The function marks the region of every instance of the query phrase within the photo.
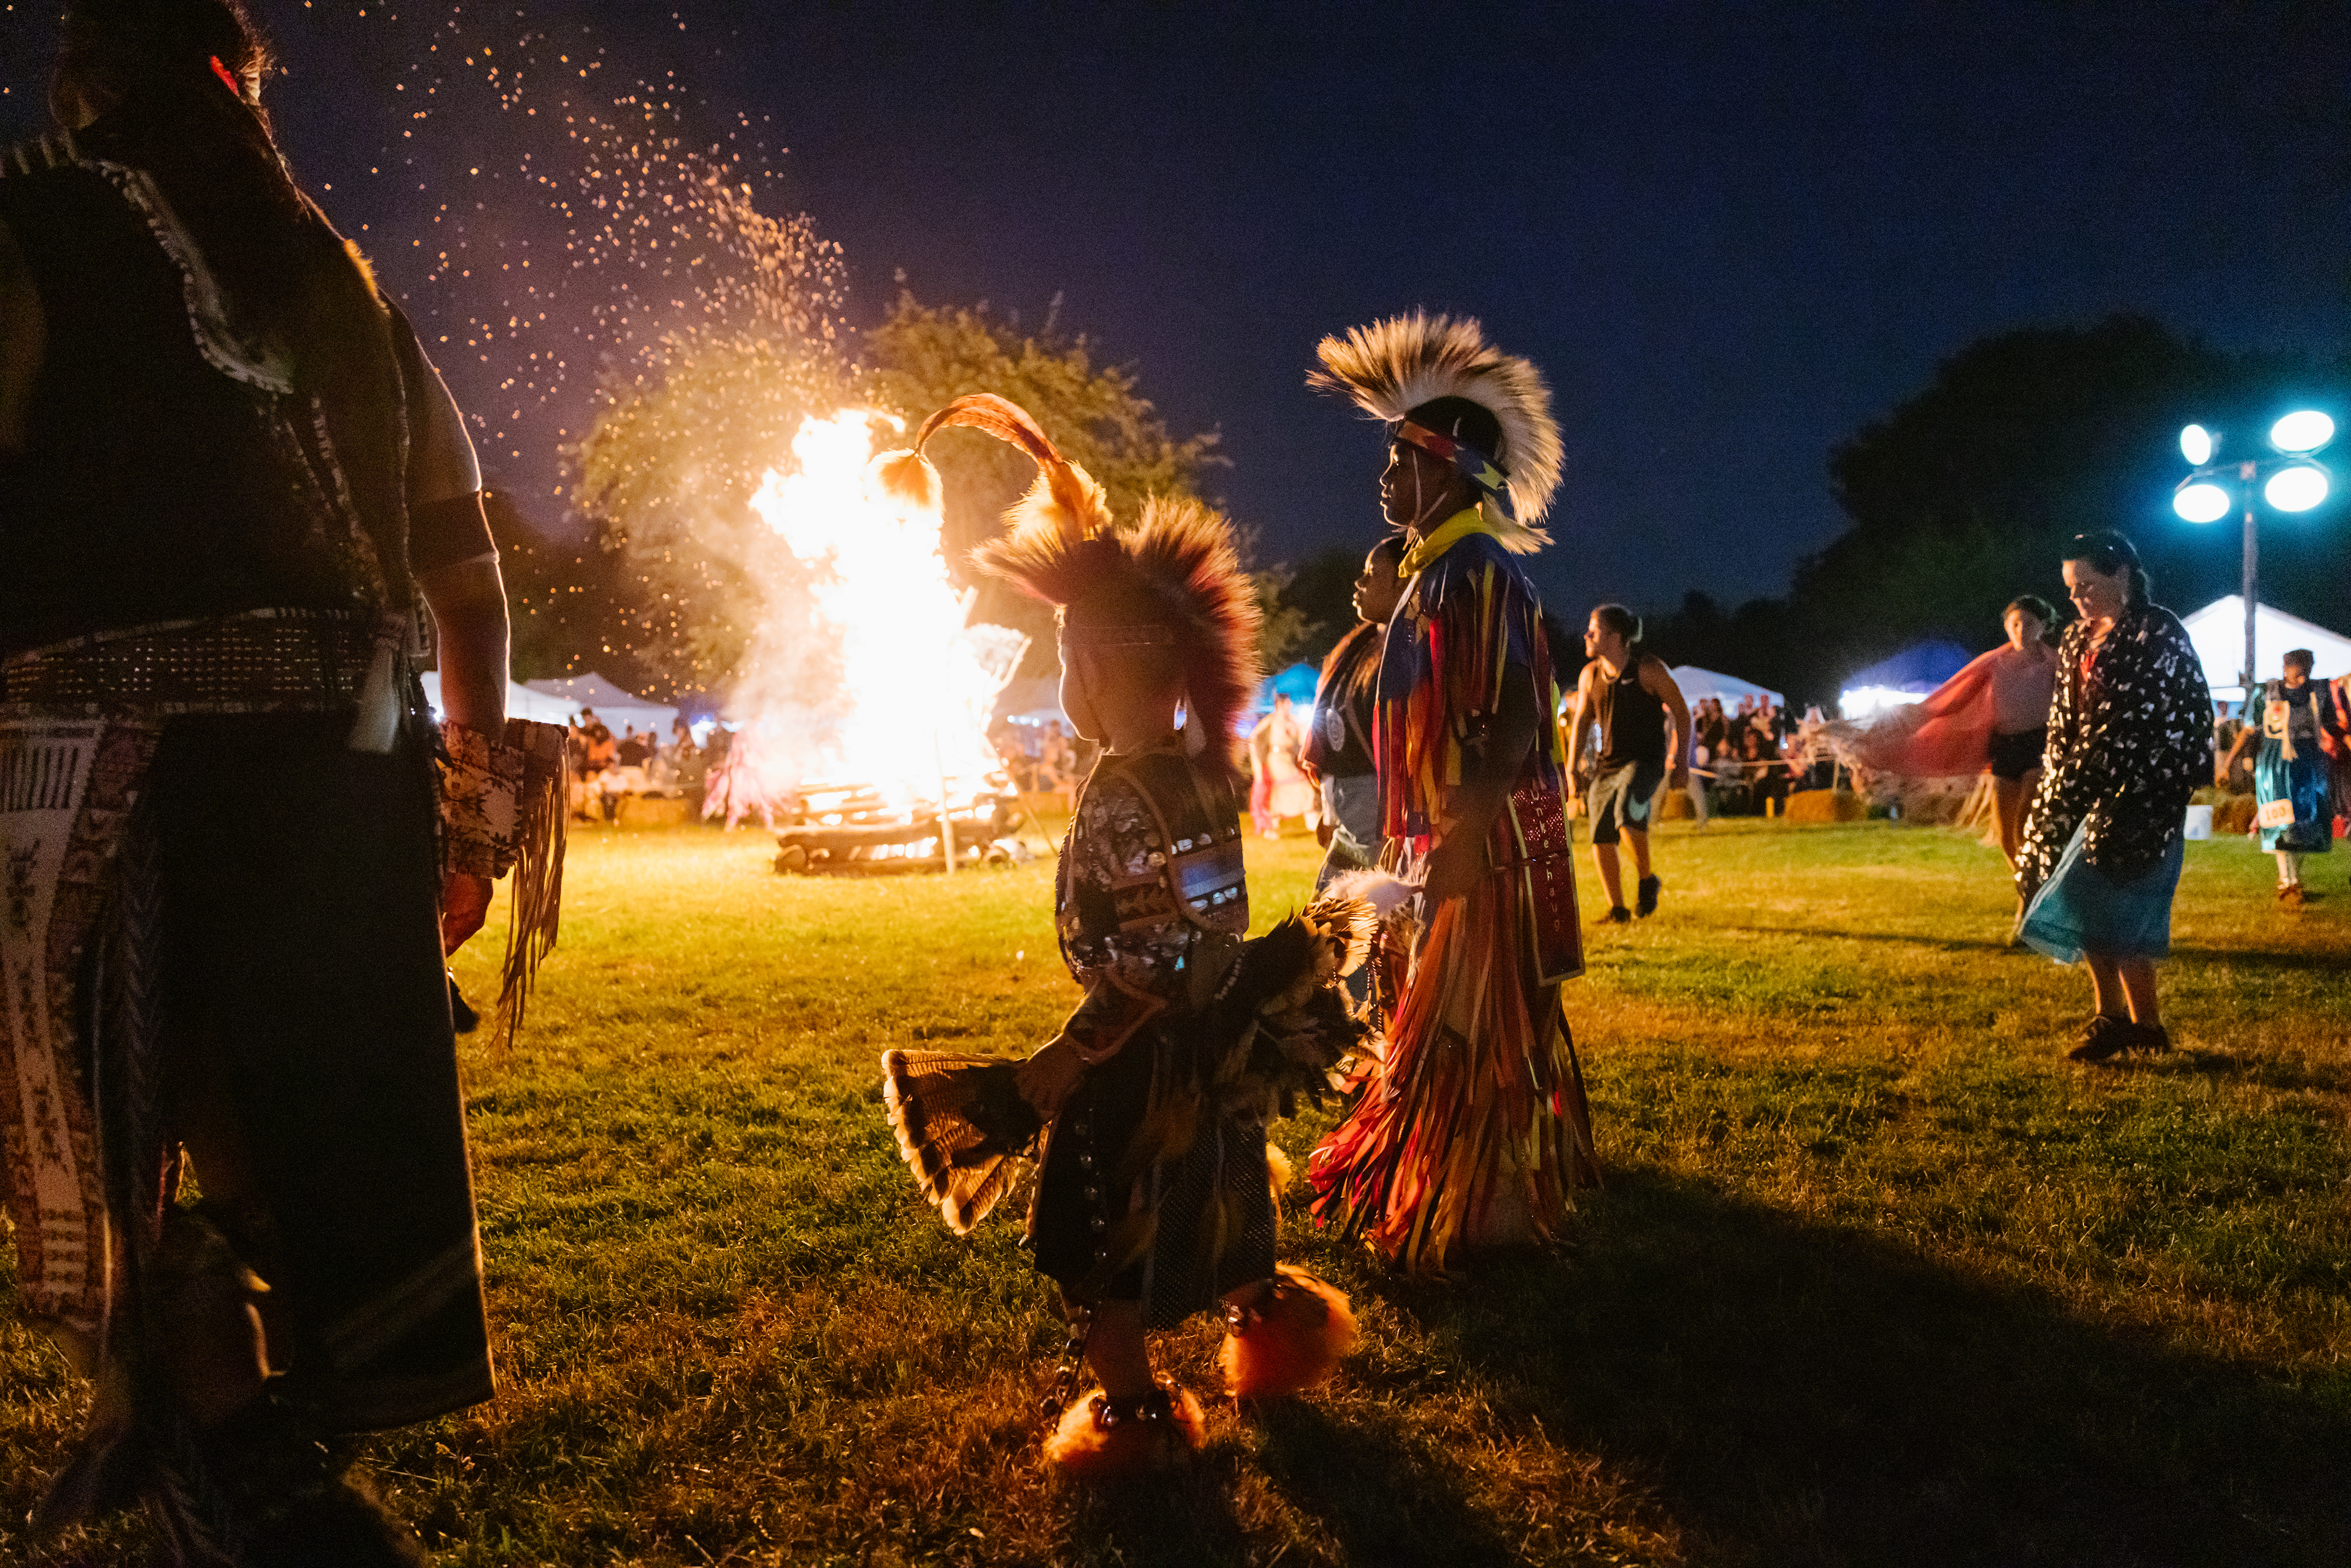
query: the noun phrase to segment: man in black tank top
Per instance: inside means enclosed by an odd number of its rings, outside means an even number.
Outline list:
[[[1590,661],[1581,674],[1570,725],[1570,758],[1580,758],[1588,725],[1599,725],[1600,752],[1588,789],[1594,861],[1611,904],[1605,920],[1621,924],[1634,917],[1623,900],[1617,845],[1621,838],[1631,846],[1638,877],[1636,912],[1646,917],[1655,912],[1662,883],[1652,873],[1647,830],[1653,799],[1661,781],[1679,789],[1687,787],[1690,717],[1684,696],[1661,660],[1639,651],[1640,620],[1622,605],[1607,604],[1593,610],[1583,638]]]

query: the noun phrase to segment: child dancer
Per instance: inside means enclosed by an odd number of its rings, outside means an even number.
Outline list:
[[[1255,687],[1258,612],[1224,520],[1196,504],[1154,499],[1132,528],[1113,529],[1101,486],[1060,455],[1024,410],[983,393],[956,401],[924,423],[914,452],[883,459],[882,482],[899,497],[935,507],[939,484],[919,448],[938,427],[970,424],[1020,447],[1040,465],[1039,483],[1011,512],[1012,531],[977,553],[980,565],[1059,609],[1063,706],[1079,734],[1104,748],[1080,791],[1061,862],[1054,911],[1064,958],[1085,995],[1055,1038],[1023,1063],[894,1051],[884,1055],[885,1093],[904,1155],[951,1228],[967,1232],[1009,1186],[1014,1161],[1043,1145],[1028,1232],[1038,1269],[1057,1282],[1073,1341],[1101,1385],[1062,1410],[1046,1457],[1070,1474],[1103,1477],[1164,1464],[1201,1442],[1198,1401],[1153,1368],[1145,1332],[1219,1309],[1230,1326],[1221,1364],[1237,1397],[1290,1394],[1328,1377],[1355,1333],[1344,1297],[1298,1269],[1279,1268],[1265,1124],[1301,1089],[1311,1093],[1365,1030],[1348,1011],[1337,978],[1362,960],[1370,915],[1343,901],[1318,904],[1251,943],[1231,741],[1234,717]]]

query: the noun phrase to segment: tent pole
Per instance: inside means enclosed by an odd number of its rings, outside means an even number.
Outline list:
[[[2257,575],[2258,552],[2256,516],[2250,482],[2252,465],[2247,465],[2247,500],[2243,521],[2242,564],[2242,596],[2244,607],[2244,653],[2243,683],[2246,702],[2251,703],[2255,674],[2256,654]]]

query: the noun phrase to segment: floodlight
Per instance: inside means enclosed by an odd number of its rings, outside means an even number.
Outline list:
[[[2180,432],[2179,444],[2183,455],[2191,465],[2200,466],[2210,461],[2216,444],[2214,434],[2199,424],[2190,423]]]
[[[2314,451],[2327,444],[2335,434],[2335,423],[2329,415],[2320,412],[2304,410],[2289,413],[2277,421],[2270,432],[2271,444],[2282,452],[2304,453]]]
[[[2233,508],[2233,499],[2227,489],[2206,481],[2183,486],[2175,496],[2174,509],[2183,519],[2195,523],[2215,522],[2229,515]]]
[[[2281,511],[2293,512],[2306,511],[2325,500],[2329,488],[2327,475],[2324,469],[2314,464],[2298,463],[2284,467],[2270,478],[2264,488],[2264,497],[2270,506]]]

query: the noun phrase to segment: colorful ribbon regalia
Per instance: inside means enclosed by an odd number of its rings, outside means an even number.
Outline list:
[[[1375,994],[1388,998],[1387,1044],[1350,1116],[1311,1156],[1315,1216],[1361,1234],[1374,1249],[1412,1271],[1440,1272],[1457,1248],[1545,1240],[1572,1206],[1571,1188],[1599,1179],[1585,1096],[1558,988],[1583,969],[1564,789],[1567,761],[1557,725],[1541,722],[1485,837],[1486,874],[1469,894],[1426,909],[1425,897],[1388,917]],[[1533,367],[1487,348],[1474,325],[1412,316],[1323,343],[1324,377],[1380,417],[1401,422],[1397,438],[1438,455],[1490,493],[1509,491],[1516,517],[1501,517],[1496,497],[1458,513],[1422,536],[1405,557],[1408,585],[1384,644],[1375,738],[1388,869],[1416,882],[1456,821],[1462,794],[1505,709],[1552,716],[1558,699],[1536,593],[1514,558],[1546,542],[1534,522],[1556,483],[1559,445]],[[1434,434],[1428,425],[1465,402],[1486,412]]]

